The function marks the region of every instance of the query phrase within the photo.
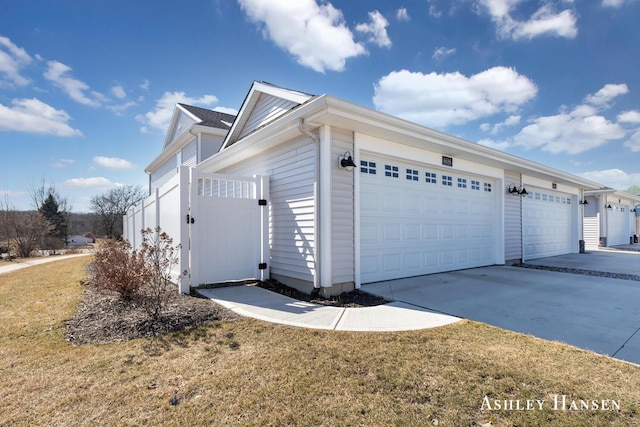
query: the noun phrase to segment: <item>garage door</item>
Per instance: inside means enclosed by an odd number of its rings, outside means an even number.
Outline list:
[[[607,246],[611,246],[629,244],[629,235],[630,237],[629,228],[629,219],[630,215],[627,207],[626,206],[611,204],[612,208],[608,210],[607,214],[608,226]]]
[[[497,202],[496,183],[492,178],[458,173],[454,171],[362,154],[360,169],[360,227],[361,281],[365,283],[487,265],[495,264]]]
[[[573,231],[573,223],[574,219],[571,195],[542,189],[528,188],[528,194],[523,201],[524,256],[525,260],[572,253]]]

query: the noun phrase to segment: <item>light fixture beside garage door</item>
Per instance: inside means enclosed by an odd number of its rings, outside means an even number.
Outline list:
[[[514,184],[510,184],[507,189],[508,194],[524,196],[528,195],[528,193],[525,188],[524,186],[523,186],[519,188]]]
[[[343,156],[339,156],[339,165],[341,168],[345,168],[348,172],[352,172],[354,169],[356,165],[354,161],[350,152],[351,151],[346,151]]]

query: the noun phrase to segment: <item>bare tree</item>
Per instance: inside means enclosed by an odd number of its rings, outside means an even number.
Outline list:
[[[91,210],[97,214],[104,235],[111,238],[117,238],[121,236],[123,232],[123,217],[129,209],[137,204],[144,199],[145,195],[141,186],[125,185],[125,186],[113,188],[99,195],[95,196],[91,199]]]
[[[10,254],[12,249],[18,257],[30,257],[34,250],[38,248],[49,234],[55,229],[51,223],[39,212],[35,211],[18,211],[11,207],[6,199],[0,206],[0,230],[2,234],[3,241],[7,241],[7,248]]]

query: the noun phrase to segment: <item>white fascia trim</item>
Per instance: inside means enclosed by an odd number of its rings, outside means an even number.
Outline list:
[[[327,99],[328,112],[349,119],[371,126],[379,127],[392,132],[403,134],[409,137],[427,141],[445,148],[463,151],[477,157],[486,158],[497,161],[506,169],[524,169],[521,173],[532,172],[545,175],[551,180],[560,179],[580,186],[586,189],[602,189],[604,185],[550,167],[509,154],[420,125],[394,116],[351,103],[335,97],[324,95]],[[316,120],[321,123],[322,117],[306,118],[307,123]]]

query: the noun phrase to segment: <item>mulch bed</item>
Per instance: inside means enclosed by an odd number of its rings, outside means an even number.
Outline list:
[[[357,290],[346,292],[336,296],[332,296],[328,298],[324,298],[318,295],[310,295],[287,286],[275,280],[270,280],[256,283],[256,286],[299,300],[327,306],[346,307],[366,307],[382,305],[390,302],[383,298]]]
[[[86,285],[84,291],[83,299],[75,316],[66,323],[65,334],[66,339],[75,345],[80,345],[94,343],[110,343],[127,341],[132,339],[159,336],[167,333],[206,325],[216,321],[235,321],[240,317],[210,300],[177,293],[170,293],[167,303],[158,319],[154,321],[140,305],[134,301],[126,301],[120,298],[118,294],[99,291],[92,286]]]

